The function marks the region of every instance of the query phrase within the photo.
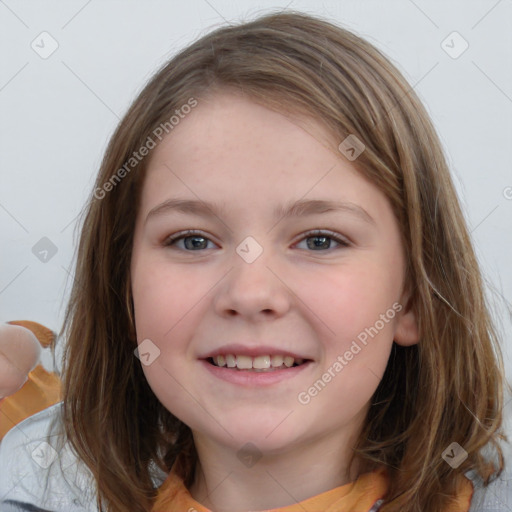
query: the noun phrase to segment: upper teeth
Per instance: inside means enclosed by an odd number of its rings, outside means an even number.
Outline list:
[[[247,369],[267,369],[271,367],[276,368],[280,367],[284,364],[287,367],[291,367],[295,364],[302,364],[304,360],[299,358],[295,359],[293,356],[272,355],[274,356],[266,355],[254,357],[239,355],[235,355],[229,354],[225,356],[223,355],[214,356],[213,359],[215,365],[222,367],[226,366],[230,368]]]

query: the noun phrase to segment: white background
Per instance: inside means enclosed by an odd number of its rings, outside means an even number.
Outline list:
[[[426,105],[441,138],[468,221],[477,254],[492,293],[495,315],[503,336],[508,378],[512,375],[512,351],[510,347],[512,287],[512,83],[512,0],[449,1],[401,0],[368,0],[267,2],[210,0],[168,1],[85,0],[64,2],[0,0],[0,321],[27,319],[37,321],[59,332],[70,287],[73,257],[78,233],[74,233],[76,219],[92,187],[109,136],[139,90],[160,65],[180,49],[208,31],[227,22],[247,21],[260,14],[285,7],[324,16],[364,37],[378,47],[399,67]],[[440,45],[455,30],[470,46],[457,58],[450,57]],[[32,48],[44,30],[59,44],[57,50],[45,60]],[[42,237],[50,238],[58,252],[44,264],[31,250]],[[51,359],[45,354],[44,364],[51,369]],[[456,51],[462,41],[454,39]]]

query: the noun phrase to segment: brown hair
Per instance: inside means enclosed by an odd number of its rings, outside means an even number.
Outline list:
[[[196,458],[190,429],[162,406],[149,387],[133,349],[137,348],[130,280],[130,263],[135,221],[148,158],[143,159],[107,192],[105,187],[160,124],[165,123],[178,108],[217,89],[231,88],[276,111],[306,115],[322,122],[341,142],[350,134],[356,135],[367,147],[353,164],[388,197],[400,225],[407,258],[407,280],[422,337],[418,345],[403,347],[394,344],[387,369],[375,393],[354,454],[363,460],[363,471],[385,466],[390,474],[390,488],[385,500],[385,512],[439,512],[456,493],[458,478],[469,470],[475,470],[486,483],[505,466],[498,439],[507,439],[501,433],[504,372],[500,347],[484,295],[484,285],[439,139],[422,104],[401,74],[378,49],[354,34],[317,17],[290,11],[264,15],[254,21],[216,29],[184,49],[161,68],[143,89],[118,126],[109,143],[95,186],[96,191],[86,206],[78,249],[74,284],[63,327],[67,340],[63,378],[65,393],[63,411],[67,436],[77,453],[93,473],[99,492],[98,504],[107,503],[109,511],[149,511],[157,493],[150,476],[151,460],[167,473],[180,452],[188,462],[183,473],[187,486],[192,481]],[[468,458],[455,470],[442,459],[443,452],[454,440],[468,452]],[[495,448],[498,458],[492,462],[482,454],[484,446]]]

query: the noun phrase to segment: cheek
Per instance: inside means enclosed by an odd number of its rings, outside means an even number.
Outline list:
[[[189,272],[179,272],[161,258],[157,258],[142,254],[135,262],[132,268],[132,291],[135,313],[135,319],[137,330],[137,337],[139,341],[147,337],[161,339],[171,334],[174,327],[194,305],[198,303],[205,292],[204,287],[199,286],[199,277]]]
[[[394,322],[388,321],[393,319],[396,313],[392,308],[400,294],[400,280],[395,278],[389,271],[384,269],[382,264],[366,259],[344,267],[336,271],[328,270],[319,275],[309,276],[302,284],[305,294],[301,299],[305,301],[324,323],[331,335],[336,338],[356,337],[359,333],[372,326],[391,308],[384,325],[379,322],[377,327],[381,330],[389,333],[392,329]]]
[[[148,255],[138,254],[132,266],[132,291],[135,314],[136,331],[140,354],[149,353],[150,360],[145,365],[141,356],[142,369],[150,387],[161,402],[168,410],[179,417],[188,419],[188,411],[196,407],[188,394],[183,392],[182,382],[186,382],[186,377],[183,373],[183,357],[187,357],[187,341],[192,335],[194,327],[193,315],[186,315],[191,312],[195,295],[191,290],[197,290],[195,285],[189,286],[184,273],[171,272],[169,265]],[[189,290],[188,296],[184,295],[185,290]]]
[[[311,279],[307,286],[311,292],[306,302],[316,314],[318,318],[317,325],[326,334],[323,345],[323,357],[317,374],[299,398],[301,405],[307,402],[321,408],[334,403],[343,404],[343,411],[339,413],[345,418],[354,416],[366,405],[377,388],[386,368],[392,346],[397,304],[399,280],[395,280],[383,267],[379,262],[367,261],[345,267],[338,272],[328,272],[323,280]],[[318,286],[318,282],[325,282],[325,287]]]
[[[309,291],[306,302],[318,317],[317,328],[325,333],[320,379],[334,382],[329,392],[324,395],[324,400],[343,396],[355,409],[372,395],[385,371],[392,345],[395,326],[401,282],[382,258],[359,258],[334,272],[330,268],[323,276],[309,277],[306,287]]]

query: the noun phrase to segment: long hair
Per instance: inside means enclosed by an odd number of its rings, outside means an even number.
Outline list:
[[[150,389],[134,351],[137,346],[130,278],[130,264],[134,229],[145,173],[151,156],[134,160],[134,155],[151,140],[158,143],[157,133],[172,134],[172,115],[215,90],[229,89],[241,91],[250,99],[278,112],[301,114],[320,121],[340,142],[354,134],[367,148],[352,164],[388,198],[400,227],[407,258],[406,278],[419,324],[420,343],[406,348],[394,343],[386,371],[376,391],[353,455],[361,459],[363,471],[385,466],[391,477],[384,510],[388,512],[440,512],[457,492],[457,482],[469,469],[477,472],[486,484],[503,470],[504,462],[498,439],[506,439],[501,430],[504,374],[501,350],[484,291],[484,284],[439,139],[421,102],[397,68],[374,46],[347,30],[315,16],[289,11],[264,15],[253,21],[219,28],[202,37],[177,54],[150,79],[122,119],[110,141],[84,214],[77,253],[75,279],[63,326],[67,343],[63,370],[64,390],[63,419],[70,444],[94,475],[99,493],[98,506],[104,504],[109,511],[149,511],[158,491],[151,478],[151,463],[168,472],[179,453],[184,458],[183,475],[186,485],[191,484],[197,460],[190,429],[163,407]],[[456,469],[445,462],[441,454],[454,441],[467,451],[468,458]],[[496,451],[495,459],[483,455],[489,446]]]

